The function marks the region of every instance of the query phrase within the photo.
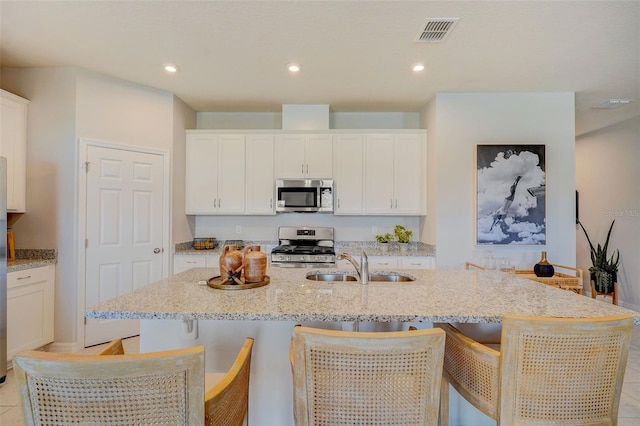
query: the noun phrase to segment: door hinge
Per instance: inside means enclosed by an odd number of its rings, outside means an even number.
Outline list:
[[[84,163],[85,172],[88,172],[89,170],[89,164],[92,162],[86,161]]]

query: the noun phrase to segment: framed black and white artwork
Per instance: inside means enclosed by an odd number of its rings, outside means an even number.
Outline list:
[[[477,145],[476,161],[477,169],[476,181],[477,187],[476,214],[476,244],[481,245],[546,245],[545,178],[545,145]]]

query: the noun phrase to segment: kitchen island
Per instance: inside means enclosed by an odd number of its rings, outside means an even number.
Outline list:
[[[555,317],[592,317],[623,313],[635,315],[635,324],[640,324],[640,313],[592,299],[499,271],[443,270],[408,270],[399,272],[415,277],[415,281],[399,283],[372,282],[367,285],[351,282],[318,282],[305,279],[309,269],[269,268],[270,283],[262,287],[245,290],[221,290],[208,287],[205,281],[218,272],[211,268],[194,268],[88,309],[85,315],[90,318],[115,319],[141,319],[140,350],[146,352],[202,344],[206,349],[206,371],[224,371],[230,366],[245,337],[253,337],[255,341],[252,362],[249,425],[293,425],[291,377],[288,354],[292,326],[299,323],[330,328],[353,329],[355,324],[362,330],[386,330],[406,328],[409,323],[424,328],[434,322],[499,324],[505,313]],[[475,425],[496,424],[479,413],[470,412],[452,398],[450,424],[461,424],[459,417],[477,416],[472,419]]]

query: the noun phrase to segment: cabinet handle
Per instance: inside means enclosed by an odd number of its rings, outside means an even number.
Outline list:
[[[397,210],[398,205],[397,198],[395,201],[395,207]]]
[[[218,208],[221,208],[221,199],[218,199]]]
[[[306,172],[308,175],[309,171],[309,166],[307,163],[306,168]]]
[[[390,208],[393,209],[393,199],[390,199]]]
[[[270,199],[270,208],[273,208],[273,199]]]
[[[22,280],[31,278],[31,275],[27,275],[29,276],[17,277],[17,280]]]
[[[214,199],[214,209],[217,208],[217,199]]]
[[[340,208],[340,200],[338,197],[337,202],[337,208]]]
[[[301,173],[304,174],[304,163],[302,163],[301,166]]]

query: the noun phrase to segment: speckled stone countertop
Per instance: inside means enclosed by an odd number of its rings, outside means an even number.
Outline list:
[[[57,261],[57,250],[53,249],[16,249],[16,260],[7,262],[7,272],[13,272],[35,268],[51,264],[55,264]]]
[[[219,290],[198,283],[213,276],[218,270],[210,268],[194,268],[90,308],[85,313],[90,318],[234,320],[338,321],[415,322],[449,322],[490,323],[500,322],[503,315],[507,313],[553,317],[591,317],[625,313],[634,315],[636,324],[640,325],[640,313],[499,271],[447,270],[410,270],[398,271],[414,276],[416,281],[408,283],[393,283],[371,282],[367,285],[351,282],[320,282],[307,280],[306,275],[311,269],[283,268],[271,268],[267,271],[271,282],[266,286],[243,290]]]
[[[361,254],[363,250],[370,256],[435,256],[435,246],[425,244],[421,242],[410,242],[407,251],[400,251],[397,243],[391,243],[388,251],[381,250],[379,244],[374,241],[335,241],[335,252],[345,252],[351,255],[357,255]],[[175,254],[180,255],[219,255],[224,241],[221,241],[215,249],[207,250],[194,250],[191,242],[181,243],[176,244],[175,249]],[[260,245],[262,251],[269,253],[272,249],[278,245],[278,241],[244,241],[244,245]]]

